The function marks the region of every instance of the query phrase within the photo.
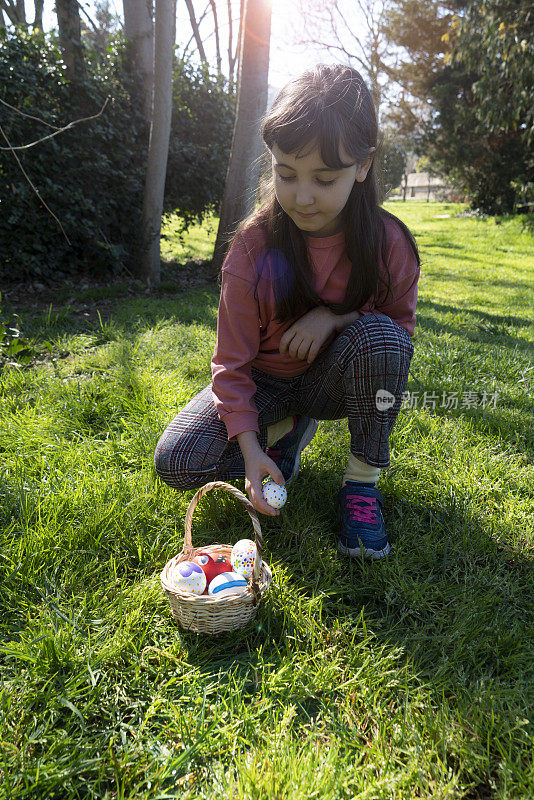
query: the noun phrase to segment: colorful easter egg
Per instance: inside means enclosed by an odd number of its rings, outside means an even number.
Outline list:
[[[207,582],[206,577],[201,567],[197,564],[191,561],[183,561],[174,568],[173,575],[173,582],[177,589],[184,592],[201,595],[205,590]]]
[[[268,480],[263,486],[263,494],[267,503],[274,508],[279,509],[285,505],[287,498],[287,491],[285,486],[281,486],[272,480]]]
[[[226,572],[220,574],[213,579],[210,584],[208,590],[208,594],[214,597],[221,597],[244,592],[248,584],[247,580],[242,575],[235,572]]]
[[[232,572],[232,566],[228,560],[223,555],[219,555],[214,557],[207,553],[198,553],[191,559],[201,567],[206,577],[207,585],[208,586],[216,575],[226,572]]]
[[[256,556],[256,547],[255,542],[249,539],[241,539],[233,547],[231,555],[231,563],[234,571],[248,578],[252,575]]]

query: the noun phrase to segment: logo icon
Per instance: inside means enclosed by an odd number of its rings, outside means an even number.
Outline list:
[[[393,406],[395,402],[395,396],[386,390],[384,389],[379,389],[376,394],[375,400],[377,409],[380,411],[385,411],[389,408]]]

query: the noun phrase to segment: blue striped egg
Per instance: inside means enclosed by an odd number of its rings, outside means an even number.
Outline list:
[[[217,597],[221,597],[244,592],[248,584],[247,580],[241,575],[235,572],[226,572],[218,575],[210,582],[208,589],[208,594]]]

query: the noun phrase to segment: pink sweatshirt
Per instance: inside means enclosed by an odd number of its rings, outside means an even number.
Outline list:
[[[259,433],[258,416],[253,400],[256,387],[251,374],[251,367],[275,376],[288,377],[300,375],[309,367],[307,361],[280,354],[279,347],[282,336],[295,320],[283,323],[275,321],[275,302],[272,281],[286,266],[285,259],[266,254],[264,234],[259,225],[250,227],[236,238],[223,264],[216,344],[212,361],[212,394],[220,419],[225,423],[230,441],[242,432],[252,430]],[[374,310],[388,315],[413,336],[419,269],[415,255],[403,232],[396,222],[386,217],[386,250],[392,295],[384,302],[386,290],[382,286],[380,295],[372,297],[359,311],[363,314]],[[306,237],[313,271],[313,287],[323,301],[338,303],[344,299],[351,266],[344,247],[344,232],[325,237]],[[333,333],[320,352],[330,345],[334,338]],[[378,266],[387,281],[382,259]]]

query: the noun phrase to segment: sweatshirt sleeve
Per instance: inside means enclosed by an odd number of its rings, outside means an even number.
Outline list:
[[[412,338],[416,322],[415,311],[417,300],[420,269],[416,256],[413,250],[401,229],[395,226],[395,231],[387,245],[386,253],[387,257],[387,264],[390,275],[390,292],[386,295],[385,287],[375,305],[375,310],[385,314],[395,321],[408,332]]]
[[[233,440],[240,433],[251,430],[259,433],[258,414],[253,401],[256,386],[251,375],[251,363],[258,353],[260,341],[260,323],[258,303],[254,296],[253,268],[244,241],[238,237],[227,255],[223,266],[217,328],[217,340],[211,364],[212,378],[212,394],[219,417],[226,426],[229,440]]]

